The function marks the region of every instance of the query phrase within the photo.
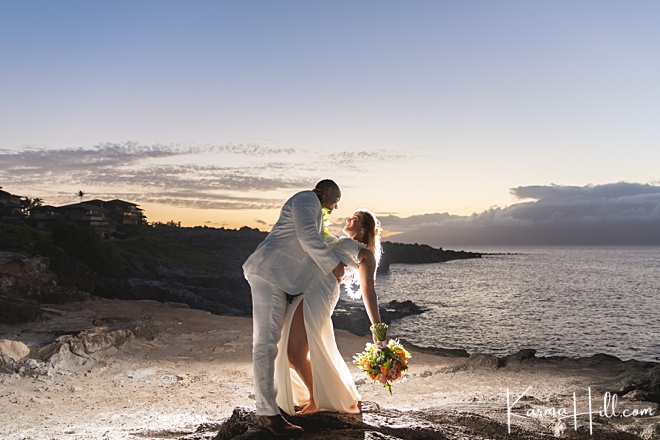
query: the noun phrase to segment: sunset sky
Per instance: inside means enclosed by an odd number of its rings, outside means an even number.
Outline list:
[[[284,199],[324,178],[334,178],[343,188],[343,200],[334,218],[337,223],[361,206],[381,215],[387,233],[412,232],[410,240],[442,245],[432,227],[446,225],[546,225],[557,220],[575,224],[641,221],[660,245],[660,1],[509,1],[148,1],[20,1],[0,2],[0,187],[16,195],[39,197],[52,206],[77,202],[80,189],[91,198],[129,200],[144,208],[149,221],[181,221],[183,225],[270,228]]]

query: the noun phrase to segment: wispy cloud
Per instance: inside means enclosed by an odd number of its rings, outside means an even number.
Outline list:
[[[267,147],[254,144],[231,144],[229,145],[197,147],[192,147],[190,151],[193,152],[202,152],[206,151],[216,153],[230,153],[234,154],[255,156],[278,155],[284,154],[287,155],[291,155],[296,153],[296,149],[292,148],[276,147]]]
[[[0,158],[7,168],[7,171],[18,172],[22,171],[27,174],[49,170],[60,172],[66,172],[89,169],[91,167],[121,167],[128,166],[149,158],[159,158],[185,154],[171,146],[143,146],[133,143],[124,143],[122,144],[102,144],[92,148],[62,149],[29,149],[18,151],[0,150]]]
[[[399,159],[405,159],[409,157],[409,155],[400,153],[395,153],[384,150],[369,151],[365,150],[361,151],[345,151],[333,156],[333,159],[342,162],[377,161],[389,161]]]
[[[220,156],[235,155],[251,159],[268,157],[291,156],[296,150],[289,148],[273,148],[250,144],[230,145],[183,146],[175,145],[142,145],[135,143],[111,144],[107,143],[88,148],[62,149],[25,149],[20,151],[0,150],[0,161],[3,165],[0,174],[1,181],[23,188],[33,187],[48,191],[53,203],[70,199],[70,194],[48,189],[50,184],[75,186],[84,188],[93,187],[96,193],[102,192],[116,198],[118,193],[127,199],[192,207],[203,209],[241,209],[270,208],[276,202],[267,198],[241,197],[222,193],[223,191],[236,192],[264,191],[298,187],[302,184],[299,178],[287,177],[277,177],[283,174],[284,164],[276,161],[271,164],[262,162],[256,166],[239,166],[201,165],[191,160],[194,156],[203,154]],[[158,160],[175,158],[175,164],[157,164]],[[264,169],[269,170],[269,175],[264,173]]]
[[[204,145],[183,146],[179,145],[143,145],[132,142],[120,143],[107,143],[85,148],[0,150],[0,182],[20,188],[31,188],[31,196],[38,196],[53,204],[70,202],[72,194],[60,187],[83,189],[99,198],[119,196],[140,203],[152,202],[202,209],[270,209],[282,204],[279,197],[268,198],[268,194],[274,194],[281,190],[296,189],[309,186],[310,176],[317,176],[320,162],[328,164],[327,157],[297,150],[293,148],[265,146],[254,144]],[[334,167],[350,168],[348,164],[363,167],[364,161],[386,161],[394,158],[401,159],[404,155],[382,151],[353,151],[334,155],[331,162]]]
[[[322,166],[345,171],[361,170],[366,171],[372,166],[378,163],[382,163],[400,161],[406,161],[415,157],[414,155],[388,151],[389,150],[360,150],[358,151],[346,151],[333,153],[331,157],[323,156],[319,156],[316,160],[316,167]]]
[[[62,172],[87,169],[91,167],[125,167],[139,163],[147,159],[162,158],[177,156],[187,156],[206,153],[246,155],[244,156],[289,155],[294,154],[296,150],[289,148],[272,148],[249,144],[227,145],[218,146],[214,145],[198,146],[158,145],[142,145],[131,142],[117,144],[107,143],[98,145],[90,148],[60,149],[40,149],[34,148],[17,151],[4,149],[0,150],[0,158],[6,167],[15,171],[26,170],[39,170],[50,169]]]

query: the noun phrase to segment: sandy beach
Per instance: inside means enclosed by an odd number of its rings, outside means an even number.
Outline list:
[[[0,438],[5,440],[82,439],[131,439],[214,438],[220,426],[237,407],[253,407],[251,352],[251,319],[242,317],[219,316],[203,311],[152,301],[95,300],[44,307],[48,317],[39,323],[0,326],[0,339],[24,344],[31,349],[28,357],[16,359],[3,367],[0,376]],[[474,355],[469,358],[441,356],[414,349],[406,381],[394,385],[393,395],[365,378],[351,362],[353,354],[362,350],[367,340],[342,330],[335,331],[340,351],[351,367],[364,403],[402,415],[447,414],[469,427],[471,420],[493,420],[496,430],[481,437],[439,436],[435,438],[659,438],[660,424],[657,395],[648,389],[658,385],[658,363],[623,362],[603,355],[579,360],[562,358],[538,359],[529,352],[505,359]],[[587,412],[591,402],[593,416],[571,414]],[[633,437],[611,437],[613,431]],[[516,428],[522,429],[526,436],[516,436]],[[637,382],[642,390],[631,391]]]

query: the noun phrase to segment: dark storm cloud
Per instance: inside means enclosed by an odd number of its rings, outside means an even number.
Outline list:
[[[391,239],[407,242],[424,242],[439,246],[448,245],[579,244],[660,244],[660,186],[621,182],[610,184],[578,187],[557,185],[517,187],[511,190],[513,195],[520,199],[533,199],[504,208],[496,208],[468,217],[459,217],[438,215],[436,223],[421,224],[418,218],[398,219],[395,224],[405,232]],[[387,228],[386,217],[382,224]]]

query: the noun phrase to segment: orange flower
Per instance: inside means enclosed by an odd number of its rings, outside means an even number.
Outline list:
[[[401,380],[403,371],[408,370],[408,361],[410,355],[397,340],[390,339],[386,345],[367,343],[365,351],[358,353],[353,357],[355,363],[369,378],[375,382],[379,382],[392,394],[392,383]],[[371,332],[374,333],[374,327]],[[386,329],[387,325],[383,325]]]

